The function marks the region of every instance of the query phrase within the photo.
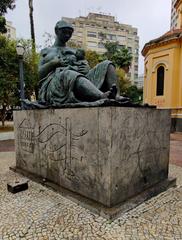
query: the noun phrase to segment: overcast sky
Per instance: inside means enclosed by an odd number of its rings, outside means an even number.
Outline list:
[[[98,0],[33,0],[34,4],[34,17],[36,40],[36,44],[44,46],[44,40],[43,35],[46,31],[54,35],[54,29],[55,23],[63,17],[71,17],[86,16],[90,12],[100,12],[113,15],[120,23],[129,24],[138,29],[138,34],[140,38],[140,51],[146,42],[157,37],[158,37],[168,31],[170,27],[170,18],[171,0]],[[6,16],[7,20],[12,21],[17,33],[17,38],[30,38],[30,28],[29,17],[28,0],[16,0],[16,7],[13,11],[9,11]],[[143,58],[140,53],[139,68],[139,73],[143,73]]]

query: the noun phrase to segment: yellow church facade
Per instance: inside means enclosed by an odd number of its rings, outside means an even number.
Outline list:
[[[144,103],[147,103],[151,105],[155,105],[159,108],[168,109],[172,110],[171,118],[172,116],[172,125],[173,131],[182,131],[182,27],[182,17],[181,19],[182,0],[177,0],[177,9],[179,13],[178,24],[179,28],[172,30],[168,32],[162,36],[147,43],[143,48],[142,53],[145,58],[144,89]]]

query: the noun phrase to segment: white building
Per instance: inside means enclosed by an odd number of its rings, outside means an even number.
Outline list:
[[[14,26],[13,28],[12,22],[8,21],[7,21],[6,22],[7,33],[5,35],[6,37],[11,39],[16,40],[16,30]]]
[[[177,17],[178,19],[177,13],[175,7],[174,7],[177,0],[172,0],[171,5],[171,24],[170,28],[172,29],[176,29],[177,27]]]
[[[134,83],[137,87],[137,88],[141,89],[139,88],[143,88],[144,84],[144,75],[142,74],[140,74],[137,79],[135,79]]]

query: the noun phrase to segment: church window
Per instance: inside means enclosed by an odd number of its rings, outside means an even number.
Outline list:
[[[156,95],[159,96],[163,96],[164,94],[164,80],[165,70],[163,66],[160,66],[157,70],[157,84]]]

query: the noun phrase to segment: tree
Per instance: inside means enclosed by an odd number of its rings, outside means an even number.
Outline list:
[[[6,20],[4,16],[7,12],[8,9],[13,10],[15,7],[15,0],[1,0],[0,3],[0,33],[5,33],[7,32],[6,25]]]
[[[86,56],[85,57],[88,62],[90,67],[92,68],[97,65],[100,61],[100,57],[99,54],[94,51],[90,50],[87,50],[86,52]]]
[[[131,86],[126,90],[125,95],[126,96],[130,98],[132,102],[137,103],[141,103],[143,98],[143,89],[139,89],[134,85]]]
[[[127,90],[131,85],[131,81],[130,83],[128,76],[127,78],[126,72],[122,69],[118,67],[116,68],[116,72],[118,80],[118,84],[119,90],[121,95],[125,95],[127,91]]]
[[[5,33],[7,32],[6,25],[6,19],[2,16],[0,16],[0,33],[4,34]]]
[[[47,47],[51,47],[53,44],[54,40],[54,36],[51,34],[47,32],[44,32],[43,37],[45,38],[44,43],[44,48]]]
[[[32,52],[32,40],[19,39],[18,42],[19,43],[23,46],[25,50],[24,57],[24,66],[25,84],[25,92],[26,98],[30,99],[32,94],[35,93],[37,96],[39,78],[38,74],[38,70],[39,54],[35,52]]]
[[[106,57],[114,63],[116,67],[116,71],[118,78],[118,84],[120,92],[120,94],[121,94],[130,98],[132,101],[137,103],[142,101],[142,98],[143,92],[139,91],[136,86],[132,86],[126,74],[129,72],[129,67],[131,66],[132,60],[132,54],[129,50],[128,48],[124,47],[121,48],[118,43],[119,42],[108,42],[108,41],[105,43],[103,43],[106,49],[106,53],[104,53],[105,58]]]
[[[47,32],[46,31],[43,35],[44,39],[45,37],[44,43],[44,47],[51,47],[53,45],[55,38],[55,36]],[[82,45],[71,39],[67,42],[67,46],[71,48],[82,48]]]
[[[32,51],[35,52],[35,33],[34,26],[33,11],[33,0],[29,0],[29,10],[30,24],[31,33],[32,45]]]
[[[107,59],[112,60],[114,54],[117,52],[118,48],[118,42],[111,42],[107,41],[106,43],[103,43],[105,48],[106,48],[107,51],[103,54],[107,57]]]
[[[116,66],[117,66],[124,69],[127,73],[129,71],[129,67],[131,66],[132,59],[132,55],[130,51],[129,52],[128,48],[124,47],[123,48],[117,49],[117,50],[114,54],[112,58],[112,59]]]
[[[38,77],[37,66],[37,55],[36,50],[35,33],[34,25],[33,10],[34,10],[33,7],[33,0],[28,0],[29,6],[29,12],[30,22],[31,38],[31,43],[32,59],[31,63],[32,71],[33,75],[37,75]],[[35,94],[37,98],[38,96],[38,84],[36,88],[34,85],[35,89]]]
[[[16,45],[15,41],[11,41],[7,39],[3,36],[0,36],[0,88],[0,99],[1,113],[0,115],[2,123],[2,126],[4,126],[5,119],[7,108],[7,107],[18,103],[18,97],[17,99],[18,93],[18,69],[17,60],[18,62],[15,45],[16,47]]]
[[[11,11],[12,10],[15,8],[15,0],[1,0],[0,3],[0,14],[1,16],[7,13],[8,7]]]
[[[108,59],[112,61],[117,67],[122,68],[127,72],[129,71],[129,68],[131,64],[132,60],[132,53],[127,49],[129,48],[123,47],[121,48],[118,43],[119,42],[111,42],[107,41],[104,45],[107,51],[104,54],[107,58]]]
[[[103,43],[103,42],[106,38],[106,33],[104,33],[101,31],[102,32],[98,32],[98,37],[100,38],[102,43]]]
[[[4,36],[0,35],[0,108],[1,106],[0,114],[0,118],[4,127],[4,123],[7,110],[9,107],[14,106],[20,105],[20,93],[19,91],[20,87],[19,78],[19,74],[18,57],[16,51],[16,41],[8,39]],[[37,72],[38,55],[33,59],[31,48],[31,40],[19,40],[25,48],[24,63],[25,92],[26,96],[29,100],[31,96],[38,83],[38,70]],[[35,67],[36,64],[36,69]],[[36,62],[35,61],[36,58]]]
[[[27,77],[32,77],[32,81],[27,81],[33,83],[33,86],[36,97],[38,97],[38,68],[37,70],[38,61],[37,63],[38,56],[36,52],[35,32],[34,25],[33,10],[34,12],[33,5],[33,0],[28,0],[29,8],[30,25],[31,39],[31,51],[32,53],[27,66],[31,66],[30,69],[31,67],[32,74],[29,76]],[[30,86],[26,89],[29,89],[30,91]],[[29,45],[29,50],[30,50],[30,46]],[[29,56],[30,54],[30,52],[29,51]]]

